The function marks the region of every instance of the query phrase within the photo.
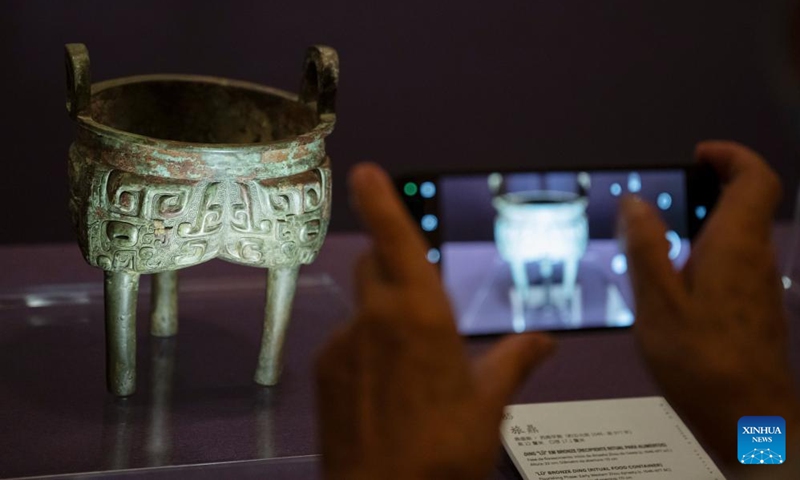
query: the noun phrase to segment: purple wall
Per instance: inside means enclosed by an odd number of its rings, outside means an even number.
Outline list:
[[[696,140],[712,137],[734,138],[763,151],[791,188],[797,185],[798,126],[793,125],[791,111],[800,112],[797,81],[788,67],[789,0],[758,2],[747,0],[596,1],[592,0],[463,2],[451,3],[410,0],[399,2],[243,2],[181,2],[169,0],[126,2],[8,0],[0,4],[0,53],[2,57],[0,128],[5,169],[0,179],[0,201],[5,206],[0,242],[40,242],[72,239],[66,205],[66,152],[73,131],[64,109],[63,43],[84,41],[90,48],[95,80],[140,73],[168,72],[197,73],[239,78],[293,90],[298,86],[302,56],[307,44],[326,43],[338,48],[341,58],[339,124],[328,145],[336,169],[333,228],[344,231],[358,226],[347,205],[344,173],[356,160],[375,160],[396,174],[429,168],[478,167],[502,168],[579,163],[593,165],[687,161]]]

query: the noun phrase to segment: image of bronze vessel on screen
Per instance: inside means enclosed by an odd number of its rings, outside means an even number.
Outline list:
[[[216,258],[248,266],[268,269],[264,331],[254,380],[261,385],[274,385],[279,381],[283,344],[300,266],[314,261],[324,241],[330,218],[331,168],[324,141],[335,125],[335,101],[338,78],[338,56],[332,48],[317,45],[307,49],[299,95],[248,82],[195,75],[144,75],[91,83],[88,51],[83,44],[66,45],[67,111],[77,126],[75,140],[69,150],[70,210],[85,260],[105,273],[106,362],[108,390],[123,397],[135,392],[136,364],[136,305],[140,275],[153,274],[151,321],[151,334],[172,337],[178,330],[177,271]]]

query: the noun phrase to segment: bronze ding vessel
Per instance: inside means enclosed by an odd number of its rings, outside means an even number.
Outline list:
[[[307,50],[299,95],[243,81],[190,75],[151,75],[127,77],[91,84],[88,50],[81,44],[66,45],[67,111],[76,124],[76,138],[69,151],[70,210],[85,261],[105,272],[106,369],[108,389],[117,396],[127,396],[135,392],[136,364],[136,304],[140,274],[153,274],[151,334],[170,337],[178,332],[177,270],[217,258],[248,266],[268,269],[264,330],[254,381],[263,385],[276,385],[280,376],[282,351],[300,265],[313,262],[323,244],[330,218],[331,172],[324,141],[335,125],[335,100],[338,78],[338,57],[332,48],[317,45]]]

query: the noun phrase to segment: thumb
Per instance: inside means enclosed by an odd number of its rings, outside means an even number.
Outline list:
[[[636,196],[627,196],[621,200],[618,221],[618,234],[621,250],[626,254],[629,274],[635,300],[637,314],[648,308],[662,308],[666,301],[677,298],[681,293],[680,278],[668,257],[669,243],[666,237],[666,226],[652,206]]]
[[[489,401],[501,408],[506,405],[514,393],[526,378],[532,369],[544,361],[555,349],[555,342],[550,336],[540,333],[516,334],[507,336],[495,344],[490,350],[477,360],[475,367],[475,372],[478,382]]]

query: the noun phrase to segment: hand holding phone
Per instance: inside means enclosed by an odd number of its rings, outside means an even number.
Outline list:
[[[783,416],[788,432],[800,430],[800,400],[789,362],[788,323],[783,301],[783,289],[776,266],[772,236],[774,213],[780,198],[780,181],[764,160],[751,150],[733,142],[701,142],[696,151],[697,158],[716,167],[725,184],[716,210],[695,240],[689,264],[679,273],[659,254],[659,242],[667,228],[651,205],[644,202],[626,202],[621,213],[622,234],[630,262],[630,274],[637,302],[637,322],[634,333],[649,367],[670,402],[687,422],[697,428],[706,444],[715,450],[723,461],[747,463],[737,451],[737,422],[741,416]],[[788,468],[800,457],[800,439],[789,432],[787,450]],[[800,478],[780,475],[782,466],[770,478]]]

